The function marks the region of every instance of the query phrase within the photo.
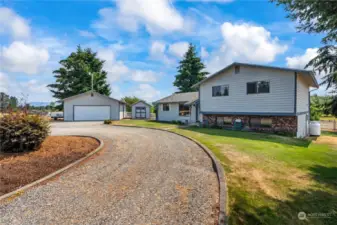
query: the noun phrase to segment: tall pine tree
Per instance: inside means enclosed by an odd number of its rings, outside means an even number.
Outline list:
[[[94,85],[93,86],[94,91],[104,95],[109,96],[111,93],[110,85],[107,82],[107,72],[103,70],[104,61],[96,57],[96,52],[92,52],[91,48],[83,49],[78,45],[77,51],[72,53],[65,59],[60,61],[61,67],[53,72],[56,82],[47,86],[53,94],[54,98],[61,100],[68,97],[92,90],[91,89],[91,75],[93,74]]]
[[[195,84],[199,82],[205,78],[208,73],[208,72],[204,71],[205,67],[200,58],[200,57],[197,56],[196,49],[194,45],[190,43],[187,51],[185,54],[183,59],[179,62],[179,66],[177,67],[178,71],[178,74],[174,77],[176,78],[173,84],[182,92],[187,92],[196,91],[196,89],[191,87]]]

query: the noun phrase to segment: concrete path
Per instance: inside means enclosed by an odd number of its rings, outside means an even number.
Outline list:
[[[88,122],[74,123],[58,122],[52,124],[52,135],[80,134],[95,135],[103,137],[106,143],[106,148],[97,156],[41,186],[34,187],[16,198],[8,202],[0,202],[0,224],[140,224],[214,224],[218,216],[218,204],[219,194],[217,177],[212,167],[212,162],[204,151],[194,143],[180,136],[164,132],[138,128],[114,127],[103,125],[99,122]]]

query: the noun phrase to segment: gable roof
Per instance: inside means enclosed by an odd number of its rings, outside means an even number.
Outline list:
[[[201,84],[214,77],[221,74],[225,71],[233,67],[234,66],[242,66],[255,67],[267,69],[274,69],[281,70],[285,71],[296,72],[306,75],[310,76],[310,77],[312,81],[312,87],[319,88],[319,85],[317,81],[313,72],[313,71],[299,69],[287,68],[282,67],[270,66],[254,64],[244,63],[235,62],[222,69],[209,76],[203,80],[197,83],[192,86],[193,88],[197,87]]]
[[[103,95],[97,92],[93,91],[89,91],[76,95],[66,98],[65,98],[61,101],[64,101],[76,98],[87,94],[92,93],[101,97],[108,98],[110,100],[114,100],[119,102],[123,104],[127,104],[123,101],[121,101],[110,97],[105,95]]]
[[[198,100],[198,92],[187,92],[185,93],[175,93],[167,97],[161,99],[153,103],[184,103],[189,105],[197,100]]]
[[[141,102],[151,107],[151,105],[146,102],[142,100],[140,100],[137,102],[132,104],[132,106],[136,104]]]

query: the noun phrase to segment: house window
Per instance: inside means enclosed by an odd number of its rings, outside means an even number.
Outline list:
[[[212,95],[213,97],[220,96],[228,96],[229,94],[229,85],[221,85],[219,86],[213,86],[212,89]]]
[[[170,110],[169,106],[170,105],[166,103],[164,104],[163,105],[163,111],[169,111]]]
[[[232,118],[230,117],[224,117],[224,124],[227,125],[231,125],[232,123]]]
[[[240,66],[235,66],[235,74],[241,73],[240,72]]]
[[[247,94],[252,94],[265,93],[269,93],[270,91],[270,83],[267,81],[260,81],[256,82],[248,82],[247,85]]]
[[[179,116],[189,116],[190,114],[190,107],[188,105],[180,104],[179,105]]]
[[[261,127],[271,128],[272,126],[272,119],[270,118],[262,118],[261,121]]]
[[[261,119],[259,118],[251,118],[250,121],[250,126],[253,128],[257,128],[261,126]]]

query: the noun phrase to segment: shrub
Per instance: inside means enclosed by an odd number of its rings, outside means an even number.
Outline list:
[[[109,118],[108,120],[104,120],[104,124],[111,124],[112,122]]]
[[[30,115],[23,113],[12,113],[4,115],[0,118],[0,151],[7,152],[19,152],[35,150],[45,139],[49,134],[50,130],[49,121],[42,116],[38,115]]]

